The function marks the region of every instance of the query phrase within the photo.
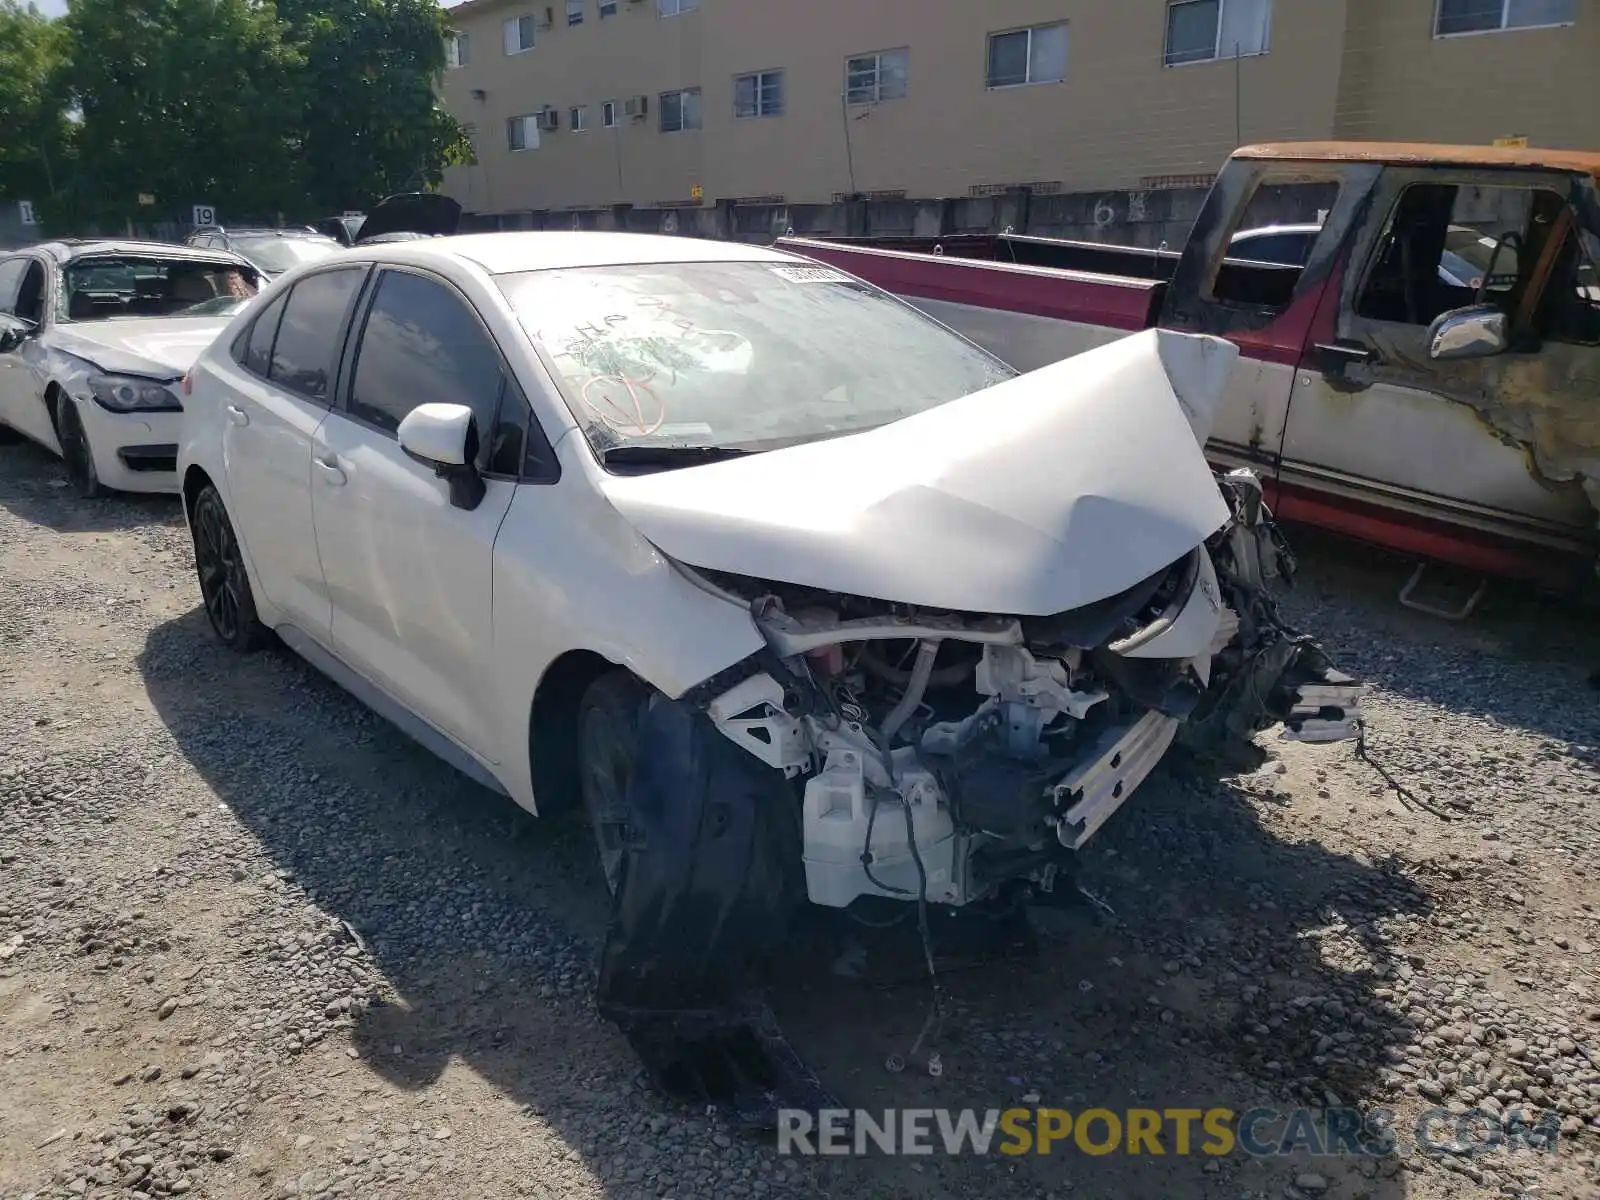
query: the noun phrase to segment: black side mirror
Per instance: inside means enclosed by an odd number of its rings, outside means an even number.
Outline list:
[[[7,326],[0,329],[0,354],[8,354],[14,352],[30,336],[32,331],[18,326]]]

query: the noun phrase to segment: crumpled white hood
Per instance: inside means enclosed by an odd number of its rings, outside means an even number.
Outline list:
[[[663,553],[693,566],[937,609],[1024,615],[1064,612],[1118,593],[1182,556],[1222,526],[1229,516],[1201,450],[1238,349],[1223,339],[1151,329],[874,430],[724,462],[631,477],[607,476],[601,485],[614,506]]]
[[[231,321],[231,315],[195,317],[130,317],[74,322],[55,326],[51,332],[53,346],[91,362],[106,372],[122,372],[160,377],[181,375]]]

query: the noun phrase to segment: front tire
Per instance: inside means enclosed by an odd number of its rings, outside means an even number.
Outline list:
[[[107,495],[108,491],[99,480],[87,434],[74,403],[64,396],[58,396],[56,403],[57,433],[67,471],[75,493],[82,499],[95,499]]]
[[[207,617],[216,636],[228,648],[240,654],[252,653],[267,641],[268,631],[259,620],[241,550],[221,497],[214,486],[207,484],[195,499],[191,520],[196,568]]]
[[[632,674],[620,670],[603,675],[588,687],[579,705],[579,777],[583,806],[592,833],[607,892],[617,894],[629,833],[627,791],[637,759],[639,716],[648,698],[648,689]]]

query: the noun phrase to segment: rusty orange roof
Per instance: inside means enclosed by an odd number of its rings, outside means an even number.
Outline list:
[[[1368,141],[1305,141],[1257,144],[1239,148],[1234,155],[1239,158],[1320,161],[1365,161],[1411,165],[1424,164],[1544,169],[1585,173],[1600,178],[1600,152],[1523,147],[1502,147]]]

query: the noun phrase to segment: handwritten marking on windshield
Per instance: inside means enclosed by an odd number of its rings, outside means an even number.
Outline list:
[[[646,382],[617,375],[595,375],[585,382],[580,390],[580,397],[584,405],[601,421],[618,434],[627,437],[644,437],[656,433],[666,421],[666,405]],[[642,393],[649,395],[649,407],[654,413],[647,415],[647,405]],[[626,400],[615,393],[618,388],[626,392]]]

